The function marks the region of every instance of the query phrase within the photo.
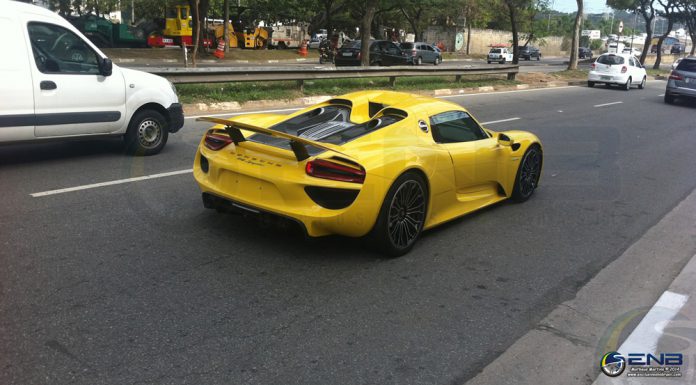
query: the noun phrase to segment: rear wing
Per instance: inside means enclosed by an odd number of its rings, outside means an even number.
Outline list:
[[[324,143],[304,138],[279,131],[267,128],[252,125],[231,120],[212,117],[202,117],[195,119],[198,121],[206,121],[226,126],[225,131],[236,145],[247,140],[240,130],[246,130],[279,138],[288,139],[292,150],[298,162],[302,161],[310,157],[306,146],[310,146],[339,154],[349,159],[353,159],[352,157],[343,153],[337,149],[335,145],[328,143]]]

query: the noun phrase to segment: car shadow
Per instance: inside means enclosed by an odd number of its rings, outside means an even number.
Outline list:
[[[102,139],[89,139],[53,141],[49,141],[38,143],[9,143],[0,145],[0,165],[12,165],[28,163],[48,161],[58,159],[78,158],[99,155],[111,156],[112,155],[126,155],[124,144],[122,139],[118,138],[106,138]]]

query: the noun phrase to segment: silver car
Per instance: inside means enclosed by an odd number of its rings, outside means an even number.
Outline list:
[[[670,104],[674,103],[676,97],[691,97],[696,98],[696,57],[691,56],[683,59],[670,74],[668,80],[664,97],[664,101]]]

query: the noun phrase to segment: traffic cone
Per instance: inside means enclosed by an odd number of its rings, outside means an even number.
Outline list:
[[[308,55],[307,45],[307,41],[305,39],[300,46],[299,50],[298,51],[299,55],[303,57],[307,57]]]
[[[225,44],[224,40],[221,40],[218,44],[216,51],[213,53],[215,57],[216,57],[219,59],[223,59],[224,57],[224,52]]]

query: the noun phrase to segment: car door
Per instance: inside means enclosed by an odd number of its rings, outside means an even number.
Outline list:
[[[402,55],[402,51],[395,43],[391,42],[386,42],[384,51],[382,52],[385,56],[385,65],[398,65],[405,64],[406,58]]]
[[[9,16],[0,15],[0,35],[6,38],[3,44],[3,57],[0,61],[0,82],[2,89],[0,93],[0,142],[31,139],[34,137],[34,105],[31,73],[29,69],[29,60],[24,40],[20,38],[24,32],[19,22]]]
[[[427,58],[427,62],[430,63],[435,63],[436,59],[436,55],[434,49],[430,46],[426,44],[423,44],[423,48],[425,53],[426,51]]]
[[[430,125],[434,141],[446,149],[449,153],[453,163],[455,176],[455,183],[458,194],[467,194],[482,198],[498,194],[500,164],[505,155],[506,148],[498,144],[496,139],[488,135],[469,113],[455,110],[438,114],[430,117]]]
[[[123,78],[115,67],[111,76],[101,76],[99,65],[102,57],[79,36],[69,29],[53,23],[50,19],[42,20],[40,16],[32,15],[32,19],[26,23],[27,44],[31,46],[33,52],[31,65],[36,121],[35,136],[43,137],[108,133],[117,131],[123,127],[125,120],[125,87]]]

